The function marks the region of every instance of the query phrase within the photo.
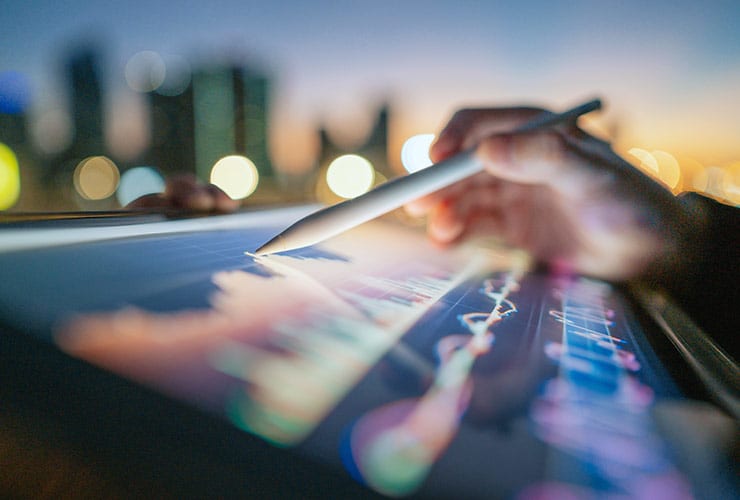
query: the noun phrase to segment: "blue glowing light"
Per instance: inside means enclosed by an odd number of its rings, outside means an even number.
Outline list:
[[[30,84],[26,76],[21,73],[13,71],[0,72],[0,113],[9,114],[20,114],[24,112],[30,101]]]
[[[123,206],[127,205],[134,200],[144,195],[163,192],[165,188],[165,181],[159,172],[152,167],[136,167],[126,171],[121,178],[117,192],[117,196],[119,203]]]

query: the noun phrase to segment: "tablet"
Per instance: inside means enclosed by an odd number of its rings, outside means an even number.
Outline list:
[[[486,240],[445,249],[434,247],[419,230],[388,221],[373,221],[308,249],[258,257],[250,252],[315,207],[295,207],[205,219],[122,224],[79,222],[63,228],[31,226],[6,230],[0,254],[0,318],[7,363],[15,366],[14,376],[38,379],[21,381],[36,398],[54,399],[88,431],[121,456],[133,460],[125,442],[161,438],[177,468],[205,476],[228,475],[230,492],[246,495],[274,487],[340,497],[339,492],[396,497],[515,498],[672,497],[715,496],[736,492],[730,465],[717,445],[711,459],[726,467],[697,467],[685,458],[697,449],[676,431],[697,415],[695,398],[710,393],[665,340],[663,329],[645,316],[631,295],[608,283],[584,277],[537,273],[526,254]],[[206,484],[209,477],[190,478],[189,482]]]

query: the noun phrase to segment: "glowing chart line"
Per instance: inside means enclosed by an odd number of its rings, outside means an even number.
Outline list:
[[[349,435],[350,469],[358,471],[363,481],[376,491],[393,496],[408,495],[417,490],[426,478],[431,467],[456,435],[462,417],[469,405],[473,382],[470,375],[475,360],[490,350],[495,341],[494,326],[516,311],[516,307],[507,297],[518,289],[522,270],[516,269],[499,277],[485,280],[480,291],[495,303],[490,311],[464,314],[458,318],[469,333],[448,335],[438,341],[436,347],[439,363],[433,382],[427,392],[420,397],[402,400],[383,406],[364,415],[355,423]]]
[[[571,484],[566,477],[558,477],[558,467],[552,467],[547,474],[547,482],[531,485],[519,494],[519,499],[544,498],[560,495],[591,498],[626,495],[631,498],[654,498],[657,492],[665,498],[692,498],[687,481],[675,467],[650,418],[650,410],[654,400],[653,390],[642,384],[635,375],[641,368],[627,342],[612,335],[615,313],[608,305],[612,287],[605,283],[581,278],[564,282],[559,292],[562,303],[561,309],[550,310],[550,316],[563,325],[561,342],[549,342],[544,345],[546,355],[559,364],[559,375],[546,383],[543,393],[533,404],[530,415],[539,438],[571,456],[587,471],[583,477],[589,477],[590,484]]]
[[[377,298],[346,290],[337,290],[323,293],[340,302],[343,308],[330,311],[315,310],[300,318],[278,318],[272,322],[272,340],[269,349],[227,341],[211,353],[211,362],[215,369],[247,382],[242,396],[234,400],[231,411],[232,419],[241,427],[278,444],[294,444],[300,441],[323,419],[333,406],[400,338],[431,306],[480,268],[481,262],[474,258],[466,268],[453,276],[438,278],[415,274],[407,278],[375,280],[375,292],[380,287],[381,297]],[[306,275],[296,270],[288,271],[289,264],[269,265],[293,278]],[[266,262],[287,258],[277,255],[260,258]]]

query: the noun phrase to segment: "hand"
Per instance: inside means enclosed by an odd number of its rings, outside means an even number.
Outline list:
[[[692,231],[699,222],[691,219],[670,192],[640,172],[616,154],[607,143],[587,134],[572,123],[548,129],[523,133],[508,132],[546,110],[536,108],[501,108],[459,110],[441,132],[430,153],[434,161],[440,161],[453,154],[475,146],[475,153],[485,167],[485,171],[409,204],[406,208],[414,216],[428,215],[428,233],[432,239],[442,244],[448,244],[475,233],[494,233],[511,245],[526,249],[539,261],[571,271],[612,280],[625,280],[644,275],[667,272],[686,248]]]
[[[239,201],[232,199],[216,186],[211,184],[207,185],[201,183],[193,174],[182,174],[170,177],[166,181],[166,187],[163,193],[152,194],[143,196],[131,202],[126,208],[133,209],[177,209],[208,213],[231,213],[240,207]]]

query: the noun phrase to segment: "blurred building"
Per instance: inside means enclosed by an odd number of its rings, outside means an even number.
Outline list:
[[[337,157],[346,154],[356,154],[368,160],[380,174],[387,178],[395,176],[389,166],[388,157],[388,136],[389,108],[385,104],[379,110],[374,124],[364,142],[351,148],[344,148],[336,144],[330,137],[325,129],[320,129],[320,148],[317,165],[319,170],[323,169]]]
[[[74,51],[65,63],[64,68],[70,102],[71,128],[71,141],[68,146],[58,153],[45,157],[41,165],[43,172],[42,182],[50,189],[55,190],[55,196],[60,202],[69,195],[72,184],[72,173],[79,162],[87,157],[105,154],[103,103],[103,94],[100,77],[99,56],[93,48],[85,47]]]
[[[164,95],[155,91],[148,94],[150,107],[151,121],[151,134],[150,149],[147,155],[147,163],[154,165],[165,175],[180,172],[195,172],[195,126],[193,104],[193,86],[188,86],[183,92],[177,95]]]
[[[269,91],[270,85],[268,78],[249,68],[229,66],[218,66],[195,71],[192,79],[193,135],[195,171],[201,179],[208,179],[211,167],[222,157],[233,154],[244,155],[255,164],[262,180],[274,177],[273,168],[268,150]]]
[[[71,111],[73,119],[74,133],[71,147],[67,154],[78,158],[103,154],[104,150],[103,111],[103,101],[99,70],[99,58],[93,49],[85,48],[71,56],[66,66],[67,77],[70,85],[71,93]]]

